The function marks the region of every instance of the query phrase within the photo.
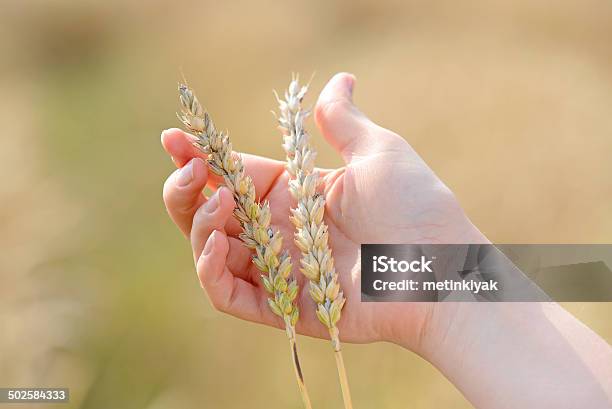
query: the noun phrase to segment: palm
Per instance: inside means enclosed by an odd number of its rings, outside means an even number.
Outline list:
[[[450,192],[402,138],[370,121],[351,103],[352,81],[350,75],[340,74],[332,79],[321,94],[315,112],[315,119],[323,135],[345,160],[346,166],[335,170],[319,170],[322,177],[321,189],[326,199],[325,221],[329,227],[329,239],[343,291],[347,299],[339,325],[341,339],[350,341],[366,342],[392,338],[398,323],[415,333],[427,315],[431,304],[360,303],[360,243],[448,243],[479,240],[479,232],[471,224]],[[199,276],[214,306],[223,311],[241,318],[281,327],[284,323],[268,309],[268,295],[262,285],[259,271],[251,262],[252,253],[239,241],[240,226],[231,218],[232,204],[226,203],[213,215],[204,213],[206,200],[199,192],[207,182],[212,187],[222,181],[205,175],[205,166],[202,161],[190,187],[177,187],[175,177],[169,178],[165,186],[164,197],[169,214],[181,230],[190,237]],[[327,337],[326,329],[315,316],[314,305],[306,289],[308,284],[299,271],[300,253],[293,243],[294,228],[289,221],[289,211],[295,204],[288,191],[289,176],[281,162],[261,157],[243,154],[246,173],[252,177],[260,199],[269,201],[272,212],[272,224],[281,231],[285,239],[284,246],[291,252],[295,275],[300,283],[301,293],[299,299],[301,314],[297,329],[302,333],[314,336]],[[180,168],[194,157],[204,157],[191,144],[191,139],[179,130],[170,130],[162,137],[164,146]],[[208,243],[216,230],[223,231],[215,242],[213,254],[203,258],[204,243]],[[392,320],[399,311],[405,316],[406,308],[411,309],[410,321]],[[227,202],[231,202],[231,195],[226,191]]]
[[[393,305],[360,303],[360,267],[359,248],[362,243],[452,242],[458,240],[458,229],[439,229],[439,226],[460,225],[457,221],[467,220],[451,195],[430,170],[401,138],[385,130],[390,145],[374,155],[359,158],[336,170],[317,169],[322,178],[321,189],[326,199],[326,215],[325,220],[329,227],[330,243],[340,277],[340,282],[347,299],[340,326],[344,339],[357,342],[371,341],[380,333],[379,326],[384,324],[384,320],[371,317],[375,310],[393,309]],[[269,200],[273,214],[273,223],[282,233],[294,261],[294,273],[300,283],[301,295],[299,303],[302,311],[298,331],[315,336],[326,336],[326,330],[318,321],[314,313],[314,304],[308,293],[306,280],[298,270],[300,254],[292,240],[294,229],[289,220],[289,208],[296,205],[287,188],[289,174],[285,171],[280,172],[262,199]],[[247,163],[247,170],[252,167],[255,180],[262,174],[276,173],[270,168],[283,165],[278,162],[251,156]],[[260,273],[252,264],[248,269],[252,284],[257,286],[263,303],[267,295],[260,282]],[[262,321],[275,320],[274,316],[262,307]],[[409,183],[402,183],[406,178],[406,173],[413,175]],[[413,196],[419,197],[419,201],[410,201]],[[278,327],[282,323],[276,319]]]

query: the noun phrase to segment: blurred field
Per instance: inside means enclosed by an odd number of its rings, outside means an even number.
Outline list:
[[[161,196],[162,182],[174,167],[158,145],[161,129],[176,125],[176,83],[182,69],[221,127],[228,127],[239,150],[282,158],[271,110],[274,106],[271,89],[285,87],[291,72],[316,73],[312,88],[315,94],[334,71],[345,70],[357,74],[356,102],[372,119],[404,136],[457,195],[475,224],[494,241],[512,243],[612,243],[612,23],[612,3],[605,1],[398,1],[223,2],[119,1],[4,1],[0,15],[0,118],[2,123],[0,222],[0,386],[66,386],[72,389],[70,408],[300,408],[287,355],[274,355],[273,350],[286,347],[282,333],[218,315],[210,308],[197,283],[188,245],[165,216]],[[467,408],[471,407],[439,373],[418,357],[390,345],[347,346],[345,353],[357,408]],[[325,342],[302,338],[303,363],[316,408],[341,407],[333,361]],[[610,342],[612,338],[611,304],[573,304],[566,307]],[[337,166],[339,160],[317,135],[320,166]]]

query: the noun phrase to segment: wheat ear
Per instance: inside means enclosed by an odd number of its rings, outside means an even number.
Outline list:
[[[292,178],[289,183],[290,194],[297,200],[297,207],[292,209],[291,220],[296,229],[295,242],[301,253],[301,272],[309,279],[309,293],[317,305],[316,314],[321,323],[328,329],[334,351],[345,408],[352,409],[352,402],[342,354],[337,325],[345,302],[345,298],[338,282],[338,275],[335,269],[331,250],[328,245],[328,228],[323,220],[325,204],[325,198],[316,191],[319,184],[319,175],[314,170],[315,151],[309,143],[309,137],[304,128],[304,119],[309,115],[308,111],[302,109],[302,101],[308,89],[308,85],[300,86],[296,75],[294,76],[282,100],[275,93],[279,106],[278,122],[283,135],[283,147],[287,156],[287,169]]]
[[[179,84],[179,96],[181,107],[181,113],[177,115],[186,128],[197,137],[193,144],[208,156],[208,164],[212,172],[224,178],[225,184],[232,192],[236,205],[234,215],[243,229],[240,238],[247,247],[255,251],[252,261],[262,273],[261,278],[265,288],[269,294],[268,301],[270,309],[284,320],[286,333],[289,339],[295,374],[305,407],[311,409],[310,399],[305,385],[297,351],[295,326],[300,316],[296,301],[299,290],[297,282],[294,278],[290,279],[292,268],[291,260],[288,251],[282,252],[282,237],[279,231],[275,231],[270,227],[271,217],[269,202],[260,203],[256,202],[255,189],[252,179],[245,172],[241,157],[233,153],[232,146],[227,133],[217,132],[210,116],[204,109],[191,89],[187,85]]]

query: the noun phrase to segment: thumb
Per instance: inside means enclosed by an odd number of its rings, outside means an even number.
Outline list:
[[[368,137],[372,124],[353,104],[352,95],[355,79],[354,75],[347,73],[338,73],[331,78],[322,91],[318,99],[315,109],[315,121],[320,131],[327,140],[343,157],[348,164],[355,156],[363,156],[371,153],[372,141]]]

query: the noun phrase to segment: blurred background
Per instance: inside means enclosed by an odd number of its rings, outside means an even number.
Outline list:
[[[326,80],[337,71],[352,71],[357,77],[356,104],[377,122],[403,135],[453,190],[476,225],[493,241],[508,243],[612,243],[612,3],[603,0],[517,1],[319,1],[297,2],[131,1],[3,0],[0,15],[0,125],[2,129],[0,217],[0,386],[70,387],[71,403],[61,408],[301,408],[288,356],[283,333],[222,316],[211,309],[196,280],[189,245],[166,217],[160,194],[164,180],[174,167],[159,145],[160,130],[178,125],[176,84],[182,70],[221,128],[229,128],[235,146],[242,151],[283,158],[271,109],[275,107],[271,89],[284,89],[294,71],[307,77],[316,72],[308,102],[312,104]],[[426,361],[391,344],[345,346],[348,369],[357,408],[470,408],[469,403]],[[300,345],[307,379],[316,408],[342,407],[332,359],[326,342],[303,338]],[[564,306],[609,342],[612,338],[611,304],[583,303]],[[340,160],[310,125],[323,167],[339,166]]]

